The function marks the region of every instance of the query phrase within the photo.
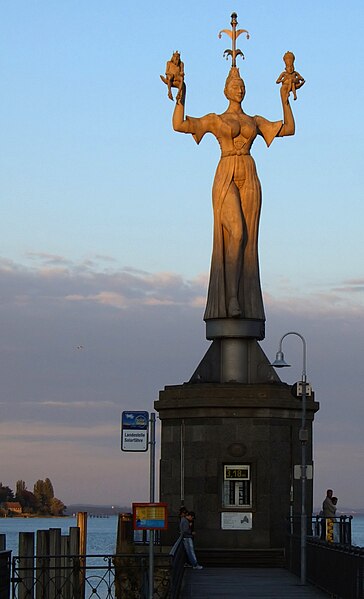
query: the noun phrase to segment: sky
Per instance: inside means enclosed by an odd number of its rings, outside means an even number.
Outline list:
[[[222,57],[230,39],[217,37],[219,30],[230,27],[230,12],[237,11],[239,27],[249,30],[250,39],[240,36],[238,43],[246,58],[238,63],[247,88],[244,111],[274,120],[281,119],[279,89],[275,82],[284,67],[282,56],[288,49],[296,53],[295,67],[307,81],[292,104],[296,122],[296,136],[275,140],[268,150],[261,138],[252,147],[264,192],[259,242],[261,277],[267,321],[263,350],[273,361],[282,334],[297,330],[307,341],[307,373],[321,407],[314,424],[314,502],[318,506],[330,486],[342,505],[354,510],[364,506],[364,460],[362,359],[364,334],[363,207],[363,39],[364,11],[363,2],[262,0],[230,3],[214,0],[182,3],[110,0],[1,0],[0,5],[0,210],[0,482],[14,488],[17,480],[24,479],[30,491],[37,479],[51,478],[57,496],[66,503],[125,504],[149,499],[149,455],[120,452],[120,415],[123,410],[151,410],[163,386],[188,381],[208,347],[203,319],[212,241],[211,187],[219,153],[215,138],[207,135],[198,147],[191,137],[173,132],[171,125],[173,106],[159,77],[174,50],[179,50],[185,65],[187,91],[186,112],[193,116],[225,111],[224,83],[230,64]],[[299,338],[290,335],[284,342],[285,357],[293,366],[279,375],[287,383],[298,381],[302,370],[302,346]]]

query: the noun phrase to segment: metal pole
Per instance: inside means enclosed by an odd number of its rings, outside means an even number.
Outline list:
[[[155,503],[155,413],[151,413],[150,416],[150,503]],[[149,533],[149,594],[148,599],[153,599],[154,591],[154,530],[150,530]]]
[[[180,437],[180,477],[181,475],[180,484],[180,502],[181,506],[184,505],[184,493],[185,495],[184,486],[184,458],[185,436],[185,425],[184,420],[183,418],[181,422]]]
[[[300,545],[300,559],[301,563],[300,576],[300,581],[302,585],[306,584],[306,561],[307,529],[306,504],[307,459],[306,450],[308,439],[308,432],[306,428],[306,403],[307,399],[306,376],[306,342],[304,338],[301,334],[291,330],[282,336],[279,343],[279,351],[277,354],[276,363],[277,367],[288,366],[283,360],[282,343],[285,337],[289,335],[294,335],[299,337],[303,344],[303,358],[302,381],[302,399],[301,422],[301,428],[299,432],[299,439],[301,443],[301,522]]]
[[[306,545],[307,529],[306,506],[306,492],[307,470],[307,461],[306,450],[308,438],[306,427],[306,375],[304,371],[302,377],[302,418],[300,435],[301,447],[301,572],[300,581],[302,585],[306,585]]]

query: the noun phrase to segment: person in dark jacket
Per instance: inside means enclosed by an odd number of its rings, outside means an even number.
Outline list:
[[[193,536],[191,528],[193,517],[188,511],[187,513],[182,515],[180,522],[180,532],[183,538],[183,541],[187,557],[189,562],[194,569],[202,569],[202,566],[198,564],[198,562],[195,553],[193,541]]]

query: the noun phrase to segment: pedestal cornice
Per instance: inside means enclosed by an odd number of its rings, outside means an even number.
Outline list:
[[[159,398],[155,403],[155,408],[159,413],[160,419],[191,418],[221,418],[225,417],[264,418],[301,418],[302,412],[302,403],[300,399],[293,397],[290,386],[285,384],[257,385],[233,384],[212,384],[187,384],[172,386],[166,386],[164,390],[160,391]],[[319,403],[312,398],[307,398],[307,418],[313,421],[314,414],[319,408]]]

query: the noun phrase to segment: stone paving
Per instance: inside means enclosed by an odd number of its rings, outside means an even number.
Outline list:
[[[284,569],[278,568],[214,568],[208,567],[201,570],[187,569],[185,573],[181,599],[212,599],[216,598],[229,599],[269,599],[273,598],[286,599],[326,599],[330,596],[309,584],[301,586],[299,578]]]

